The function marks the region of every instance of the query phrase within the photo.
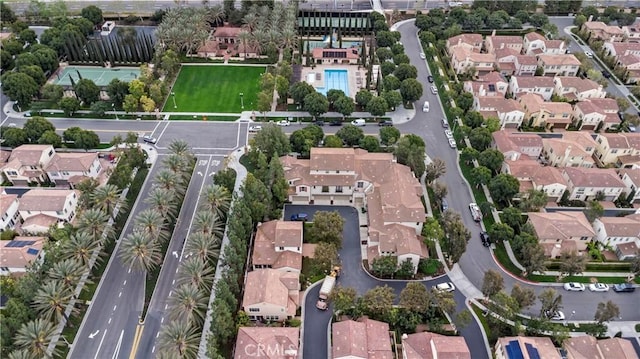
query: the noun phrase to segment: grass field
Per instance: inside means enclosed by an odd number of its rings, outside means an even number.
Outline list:
[[[174,108],[173,98],[170,94],[162,111],[169,112],[204,112],[237,113],[242,112],[240,93],[243,93],[244,109],[248,111],[252,109],[252,104],[257,104],[257,95],[260,89],[259,77],[265,71],[265,67],[219,66],[195,66],[183,65],[173,88],[177,108]]]

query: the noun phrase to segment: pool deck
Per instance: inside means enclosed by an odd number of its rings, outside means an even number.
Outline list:
[[[350,98],[355,98],[355,95],[358,91],[366,86],[366,69],[358,66],[359,65],[339,64],[330,65],[317,65],[313,68],[309,67],[302,67],[301,78],[305,81],[309,82],[308,78],[310,74],[313,74],[314,79],[313,83],[310,83],[314,88],[321,88],[325,87],[324,70],[347,70],[347,74],[349,94]]]

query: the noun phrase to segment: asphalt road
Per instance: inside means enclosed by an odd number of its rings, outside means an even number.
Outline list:
[[[479,238],[480,226],[472,220],[468,208],[468,204],[473,201],[467,185],[457,168],[457,158],[454,150],[450,149],[439,120],[445,116],[440,103],[426,88],[425,94],[418,104],[418,108],[424,100],[430,100],[430,113],[418,112],[415,118],[408,123],[397,126],[403,133],[413,133],[421,136],[425,139],[427,155],[431,158],[439,158],[445,161],[447,165],[447,172],[438,180],[448,185],[448,194],[447,199],[450,209],[460,212],[464,223],[472,235],[466,250],[459,263],[460,267],[467,277],[477,288],[481,288],[484,273],[490,269],[503,272],[493,258],[490,251],[482,245]],[[638,294],[619,294],[612,291],[607,293],[577,292],[567,292],[562,289],[558,288],[563,297],[563,311],[570,313],[575,310],[572,320],[593,320],[594,313],[598,303],[602,301],[612,300],[620,307],[621,317],[625,320],[640,320],[640,311],[637,306]],[[420,46],[416,37],[416,29],[412,22],[399,27],[402,37],[402,42],[411,61],[418,69],[418,80],[426,85],[429,71],[424,60],[419,59]],[[505,273],[503,277],[508,291],[517,283],[523,286],[530,286],[537,294],[550,286],[544,285],[531,285],[517,280]],[[525,314],[539,315],[539,304],[537,303]]]

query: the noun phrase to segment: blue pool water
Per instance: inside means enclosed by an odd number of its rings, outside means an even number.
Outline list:
[[[333,70],[326,69],[324,72],[324,87],[320,88],[321,87],[316,88],[317,91],[325,95],[329,90],[333,89],[342,90],[346,96],[349,96],[349,90],[348,81],[347,70],[339,70],[331,69]]]

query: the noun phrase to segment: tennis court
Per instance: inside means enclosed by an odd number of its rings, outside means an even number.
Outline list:
[[[140,74],[140,69],[133,67],[108,68],[98,67],[90,67],[68,66],[59,73],[54,75],[54,84],[65,86],[72,86],[71,77],[76,84],[81,79],[91,79],[98,87],[106,87],[113,79],[117,78],[123,81],[128,82],[137,78]]]

